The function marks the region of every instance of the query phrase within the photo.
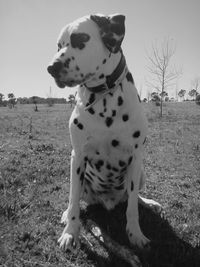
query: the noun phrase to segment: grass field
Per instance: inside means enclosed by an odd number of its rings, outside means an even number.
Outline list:
[[[72,110],[66,105],[56,105],[51,108],[39,105],[39,112],[34,112],[34,107],[30,105],[21,105],[14,109],[0,108],[0,262],[0,266],[9,267],[59,267],[68,266],[87,267],[130,266],[95,241],[92,250],[84,239],[81,239],[81,246],[78,254],[67,253],[60,250],[57,240],[62,231],[63,227],[60,223],[60,217],[67,205],[69,186],[69,165],[71,148],[68,127],[68,121]],[[191,102],[183,103],[167,103],[164,108],[164,118],[159,118],[159,109],[151,104],[143,104],[149,123],[149,133],[146,145],[144,164],[148,179],[144,195],[154,199],[161,203],[165,213],[164,218],[139,206],[141,228],[146,236],[152,240],[151,249],[147,251],[134,251],[139,257],[143,266],[158,267],[194,267],[200,266],[200,107]],[[125,232],[125,213],[126,204],[118,206],[113,212],[107,212],[99,207],[93,208],[83,211],[82,218],[89,216],[95,219],[100,226],[104,228],[113,239],[125,246],[129,247]]]

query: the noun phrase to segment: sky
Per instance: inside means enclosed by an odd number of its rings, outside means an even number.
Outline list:
[[[175,45],[176,49],[172,62],[177,68],[182,70],[182,75],[176,80],[176,84],[173,88],[169,89],[169,95],[174,96],[174,87],[189,91],[191,88],[191,82],[195,77],[200,76],[200,0],[99,0],[0,0],[0,91],[6,98],[8,93],[14,93],[15,97],[28,97],[32,96],[49,97],[61,97],[68,98],[68,95],[75,92],[75,89],[68,88],[62,89],[58,88],[54,82],[53,78],[47,73],[47,67],[53,56],[57,50],[56,42],[60,31],[62,27],[80,17],[91,14],[100,13],[107,15],[117,13],[122,14],[126,16],[126,32],[122,47],[126,58],[127,64],[134,77],[135,83],[142,97],[145,97],[149,89],[146,82],[149,74],[147,68],[148,62],[147,55],[151,50],[152,43],[161,43],[164,39],[168,38],[173,45]]]

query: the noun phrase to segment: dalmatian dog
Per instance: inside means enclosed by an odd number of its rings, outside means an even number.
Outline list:
[[[53,76],[59,88],[79,86],[76,98],[77,102],[70,119],[69,126],[72,146],[69,202],[67,210],[63,213],[61,221],[66,224],[63,232],[59,240],[60,246],[65,249],[74,250],[77,246],[80,227],[79,215],[80,211],[79,203],[82,197],[88,204],[101,203],[106,209],[113,209],[119,202],[127,200],[127,209],[126,213],[127,221],[126,231],[131,244],[141,248],[148,244],[149,240],[145,237],[140,228],[138,218],[138,201],[144,205],[159,210],[161,206],[155,201],[143,198],[138,194],[145,182],[145,176],[142,164],[142,156],[147,133],[147,124],[132,76],[127,66],[121,46],[125,33],[125,16],[118,14],[107,16],[98,14],[83,17],[69,24],[62,30],[58,39],[58,50],[48,68],[48,72]]]

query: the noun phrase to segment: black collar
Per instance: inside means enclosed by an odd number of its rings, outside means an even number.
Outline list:
[[[102,84],[95,87],[89,87],[84,84],[85,86],[90,92],[95,93],[100,93],[108,90],[114,88],[116,84],[115,84],[118,79],[119,79],[123,72],[126,66],[126,61],[124,56],[122,52],[120,61],[118,65],[111,75],[107,76],[106,77],[106,82]]]

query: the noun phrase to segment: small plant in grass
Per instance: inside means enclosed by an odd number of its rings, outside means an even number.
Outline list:
[[[10,109],[14,108],[14,107],[16,104],[16,99],[13,93],[9,93],[8,96],[9,100],[8,101],[8,105]]]
[[[37,96],[33,96],[32,99],[34,106],[35,104],[34,111],[37,112],[38,112],[37,100]]]

